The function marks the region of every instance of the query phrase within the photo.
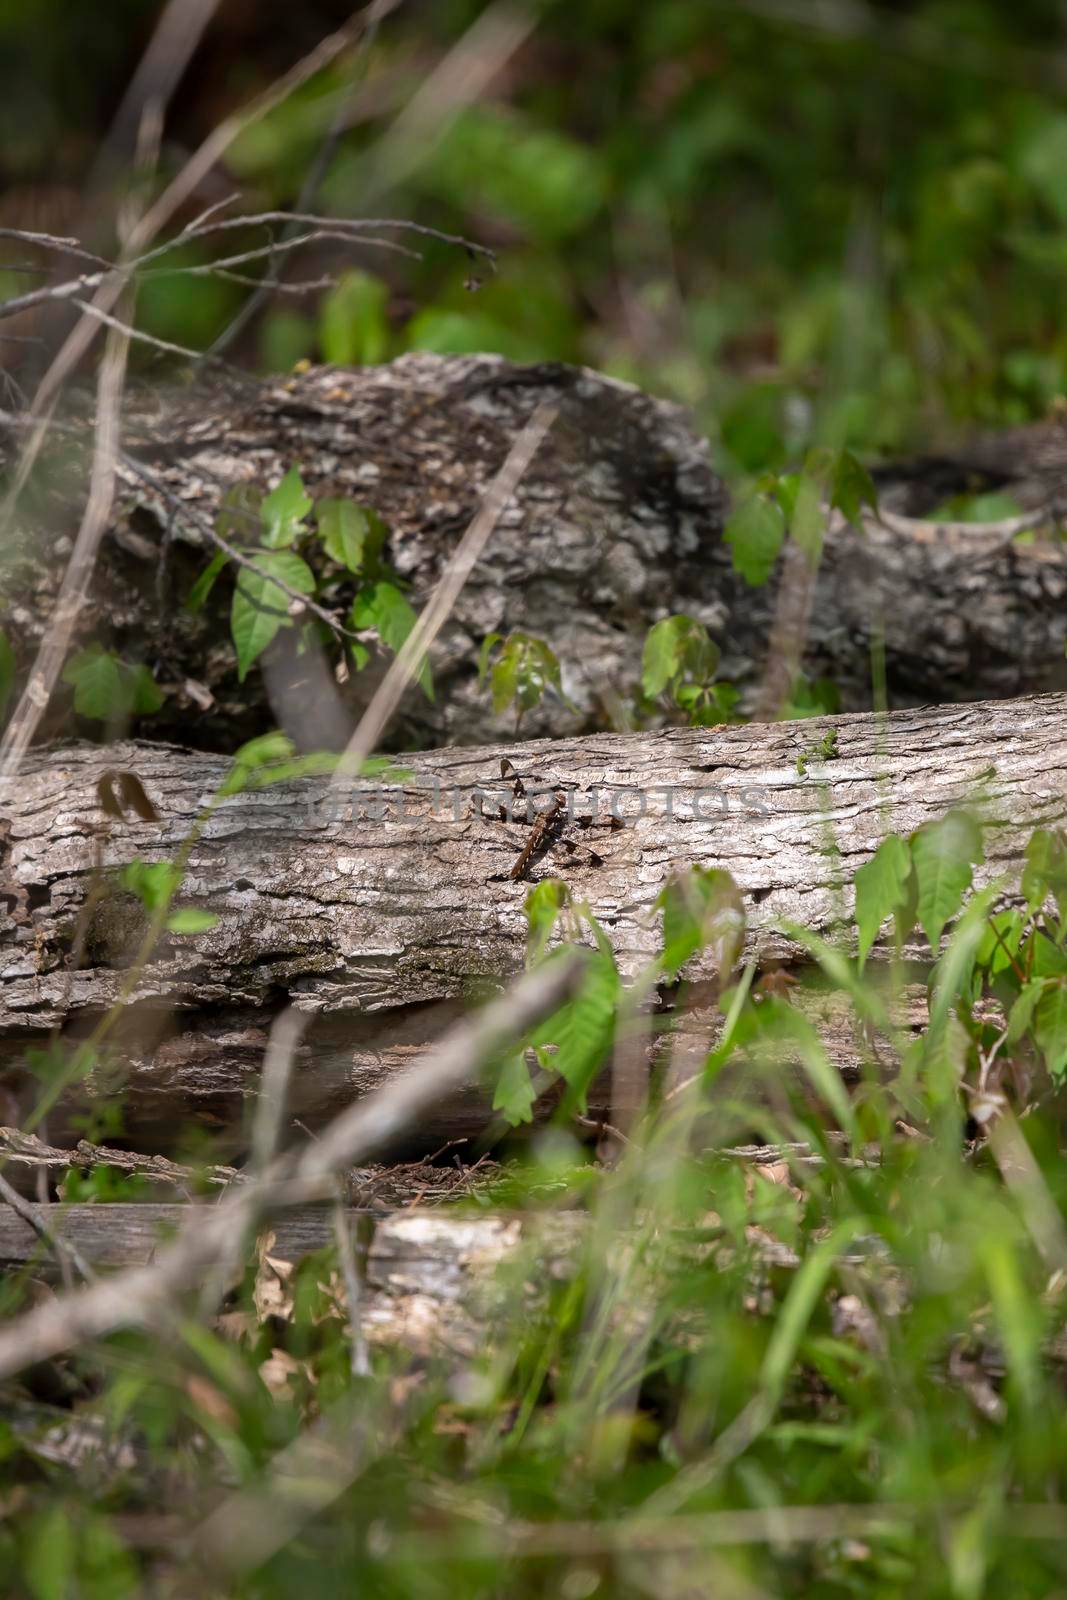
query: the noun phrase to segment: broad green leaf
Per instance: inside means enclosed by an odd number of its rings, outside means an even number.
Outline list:
[[[590,953],[578,993],[552,1018],[536,1030],[531,1039],[533,1046],[555,1045],[556,1049],[550,1062],[568,1084],[573,1102],[584,1112],[587,1091],[596,1073],[606,1060],[612,1045],[617,1005],[621,992],[621,981],[611,956],[600,949]]]
[[[16,663],[13,649],[5,633],[0,628],[0,717],[4,716],[14,686],[16,671]]]
[[[506,1057],[500,1068],[495,1088],[492,1109],[499,1112],[514,1126],[532,1121],[533,1108],[537,1098],[523,1051],[516,1052]]]
[[[1041,980],[1027,982],[1020,991],[1013,1004],[1009,1014],[1006,1040],[1007,1044],[1016,1044],[1031,1026],[1036,1005],[1045,992],[1048,980]]]
[[[1067,922],[1067,839],[1060,830],[1039,828],[1034,831],[1026,846],[1021,888],[1030,912],[1037,911],[1050,894],[1055,901],[1060,922]]]
[[[1038,1044],[1044,1056],[1048,1073],[1057,1082],[1061,1082],[1067,1073],[1067,978],[1047,981],[1035,1007],[1033,1029]]]
[[[263,499],[261,507],[262,529],[262,544],[269,549],[280,549],[290,546],[302,530],[302,524],[312,507],[312,502],[305,489],[298,468],[291,467],[276,488]]]
[[[858,936],[858,956],[861,967],[884,921],[905,904],[907,879],[911,870],[911,859],[906,842],[897,835],[888,835],[879,846],[871,860],[858,869],[855,875],[855,912]]]
[[[550,685],[562,696],[561,675],[558,659],[545,641],[539,637],[521,632],[512,632],[504,641],[499,657],[491,669],[490,678],[494,711],[498,716],[513,705],[520,714],[538,705]],[[487,662],[490,651],[483,643],[482,659]]]
[[[127,691],[130,699],[130,710],[135,715],[144,715],[154,713],[163,705],[165,697],[145,666],[139,665],[127,669],[128,677]]]
[[[676,614],[663,619],[649,630],[644,645],[642,665],[642,689],[646,696],[654,698],[683,676],[693,680],[693,687],[702,687],[709,683],[718,667],[720,652],[703,625],[687,614]]]
[[[658,697],[681,670],[683,647],[681,633],[689,619],[679,615],[665,618],[653,625],[647,633],[642,656],[642,689],[649,698]]]
[[[330,364],[342,366],[369,365],[383,361],[388,353],[389,330],[386,312],[388,289],[381,279],[358,269],[344,274],[322,303],[319,318],[319,338],[323,359]]]
[[[330,557],[353,573],[375,572],[387,534],[387,527],[377,513],[351,500],[327,499],[319,502],[316,511],[317,526],[322,543]]]
[[[72,657],[63,670],[63,680],[75,687],[74,706],[78,713],[101,721],[155,712],[163,703],[164,697],[145,666],[125,663],[111,651],[105,651],[96,643]]]
[[[761,493],[753,493],[740,502],[725,524],[724,539],[731,547],[734,567],[750,586],[757,587],[767,583],[774,568],[785,537],[785,523],[782,511],[776,501]]]
[[[62,675],[65,682],[75,687],[74,708],[79,714],[102,721],[123,714],[128,706],[124,695],[120,662],[114,654],[94,645],[76,655],[65,667]]]
[[[863,506],[867,505],[872,511],[877,511],[877,495],[874,483],[868,471],[850,451],[843,450],[838,453],[833,485],[832,504],[852,523],[858,522]]]
[[[243,682],[251,666],[283,626],[289,625],[289,597],[272,579],[279,578],[299,593],[309,595],[315,590],[315,578],[307,564],[293,552],[286,550],[257,551],[252,557],[256,571],[243,566],[239,571],[231,608],[231,631],[237,654],[239,679]]]
[[[166,926],[169,931],[180,934],[194,934],[209,931],[219,922],[217,915],[195,907],[185,907],[177,910],[169,916]]]
[[[383,580],[361,589],[357,595],[351,611],[352,627],[359,629],[374,629],[386,646],[394,651],[399,651],[417,622],[417,615],[406,598],[393,584]],[[432,675],[428,659],[424,657],[418,669],[417,678],[428,699],[433,699]]]
[[[973,867],[984,859],[979,825],[968,813],[954,809],[943,819],[920,828],[911,838],[911,853],[917,887],[917,914],[932,950],[937,950],[944,924],[958,912],[964,895],[972,883]]]
[[[195,613],[201,610],[211,592],[218,577],[226,565],[228,558],[224,551],[218,551],[204,570],[195,581],[185,603],[188,610]]]

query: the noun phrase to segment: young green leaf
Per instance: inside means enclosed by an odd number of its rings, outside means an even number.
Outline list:
[[[159,709],[165,699],[145,666],[125,663],[112,652],[103,650],[97,643],[76,654],[67,664],[62,675],[65,682],[75,687],[74,707],[79,714],[101,721],[133,715],[149,714]]]
[[[252,557],[256,571],[243,566],[239,571],[231,608],[231,631],[237,655],[239,680],[243,682],[251,666],[283,626],[289,626],[289,597],[273,580],[277,577],[299,593],[311,595],[315,587],[315,577],[305,562],[292,551],[284,550],[259,551]]]
[[[281,549],[291,545],[302,530],[302,522],[312,508],[312,501],[305,489],[298,468],[291,467],[276,488],[263,499],[261,506],[262,531],[261,536],[262,544],[269,549]]]
[[[1046,1067],[1053,1080],[1059,1084],[1067,1074],[1067,977],[1056,980],[1047,980],[1034,1010],[1033,1029],[1038,1044],[1045,1058]]]
[[[911,859],[906,841],[895,835],[888,835],[879,846],[871,860],[858,869],[855,875],[855,909],[858,937],[858,956],[861,967],[884,921],[905,905],[906,887],[911,868]]]
[[[514,1052],[505,1058],[500,1068],[495,1087],[492,1109],[501,1113],[512,1126],[532,1121],[532,1114],[536,1096],[528,1067],[523,1052]]]
[[[374,628],[384,644],[394,651],[399,651],[417,621],[417,615],[406,598],[392,583],[382,580],[360,590],[355,599],[351,613],[352,627],[362,629]],[[433,700],[432,676],[428,659],[424,657],[417,672],[418,681],[428,699]]]
[[[378,571],[378,560],[387,536],[387,527],[376,512],[351,500],[326,499],[319,502],[316,508],[316,522],[323,547],[332,559],[352,572],[372,575]]]
[[[1055,900],[1060,924],[1067,924],[1067,839],[1060,830],[1039,828],[1032,833],[1025,850],[1025,864],[1021,886],[1029,911],[1037,911],[1049,895]]]
[[[838,453],[834,477],[831,503],[852,523],[858,523],[863,506],[867,505],[872,511],[877,511],[877,494],[873,480],[867,470],[850,451],[843,450]]]
[[[917,914],[932,950],[937,949],[945,923],[956,914],[972,881],[972,868],[984,859],[979,825],[968,813],[954,809],[941,820],[923,826],[911,837],[911,854],[917,886]]]
[[[613,960],[603,949],[590,952],[578,993],[562,1010],[535,1032],[531,1040],[534,1045],[554,1044],[557,1048],[551,1063],[569,1085],[571,1102],[584,1112],[588,1088],[611,1048],[617,1006],[621,992],[621,981]]]
[[[767,582],[774,568],[785,538],[785,523],[781,507],[767,495],[755,492],[740,502],[727,521],[723,537],[732,548],[734,568],[752,588],[761,586]]]

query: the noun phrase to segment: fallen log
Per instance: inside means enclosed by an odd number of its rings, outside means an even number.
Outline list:
[[[234,1132],[255,1094],[270,1025],[291,1004],[306,1018],[290,1088],[290,1118],[312,1128],[402,1068],[473,1002],[522,967],[527,943],[523,904],[531,883],[507,876],[529,828],[469,814],[472,794],[498,795],[501,749],[445,749],[405,758],[411,776],[388,800],[328,791],[324,779],[308,779],[227,797],[204,821],[205,807],[229,768],[222,757],[129,742],[111,747],[75,745],[31,753],[18,780],[0,793],[5,849],[0,882],[8,907],[0,931],[0,1056],[16,1099],[27,1048],[43,1045],[55,1027],[82,1038],[111,1006],[122,1006],[108,1052],[125,1076],[126,1133],[142,1149],[173,1149],[179,1122]],[[659,949],[657,898],[672,872],[691,863],[730,871],[741,890],[747,921],[746,950],[766,970],[786,963],[801,980],[790,997],[817,1017],[837,1066],[848,1072],[870,1055],[844,1003],[815,984],[802,950],[780,925],[788,920],[827,937],[850,938],[851,878],[888,831],[904,834],[963,803],[988,823],[987,861],[975,881],[1018,871],[1030,831],[1060,822],[1067,811],[1067,696],[1045,696],[1012,702],[924,708],[894,714],[583,739],[507,747],[520,772],[575,789],[579,814],[599,787],[602,814],[613,803],[627,823],[590,849],[584,831],[573,852],[538,857],[530,877],[561,876],[602,924],[623,975],[631,980]],[[132,860],[172,861],[200,818],[178,902],[218,918],[206,932],[166,935],[142,970],[130,970],[147,923],[143,906],[117,876]],[[486,1125],[486,1098],[473,1088],[449,1101],[419,1133],[423,1150]],[[159,818],[109,817],[98,792],[101,777],[114,769],[135,772]],[[692,967],[694,1021],[714,1026],[714,1006],[699,995],[717,976],[703,956]],[[921,987],[903,995],[905,1026],[922,1026]],[[876,946],[868,981],[885,981]]]
[[[971,699],[1067,688],[1062,646],[1067,547],[1045,540],[1020,545],[983,531],[831,526],[816,580],[784,560],[777,581],[753,589],[737,574],[724,533],[730,497],[681,409],[595,372],[555,364],[521,367],[497,357],[416,354],[381,368],[316,370],[289,379],[130,395],[118,502],[79,625],[78,642],[96,641],[151,667],[166,696],[162,709],[137,723],[144,735],[226,750],[273,726],[283,726],[306,747],[339,747],[375,684],[373,666],[338,688],[330,659],[294,649],[295,632],[281,632],[249,679],[239,684],[229,631],[230,583],[222,578],[196,615],[183,604],[213,550],[208,537],[225,492],[237,484],[269,486],[296,465],[313,495],[349,497],[378,511],[390,530],[386,554],[421,606],[519,430],[543,399],[558,407],[558,420],[522,482],[432,655],[438,693],[434,704],[412,690],[393,734],[399,747],[492,742],[513,735],[514,712],[496,714],[477,676],[482,638],[519,630],[546,640],[561,662],[565,699],[551,695],[524,717],[527,735],[559,737],[611,724],[611,708],[636,690],[646,629],[669,613],[686,612],[705,624],[722,651],[720,676],[740,687],[746,708],[758,706],[768,658],[784,645],[810,676],[831,678],[849,711],[869,707],[871,642],[883,643],[891,704]],[[5,555],[5,627],[24,673],[47,630],[81,501],[66,432],[23,508],[17,537]],[[896,510],[932,506],[924,477],[910,468],[899,484],[888,469],[881,481]],[[342,569],[326,566],[324,603],[341,618],[352,598]],[[57,693],[45,725],[55,735],[69,727],[70,692]],[[965,486],[967,470],[940,462],[938,494]]]

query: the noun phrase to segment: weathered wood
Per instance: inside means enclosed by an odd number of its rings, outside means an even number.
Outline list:
[[[375,682],[370,668],[339,692],[325,660],[293,651],[294,633],[282,634],[246,683],[238,684],[228,629],[230,580],[221,579],[204,610],[195,616],[181,604],[208,556],[202,525],[215,519],[223,491],[235,483],[271,484],[296,464],[314,495],[348,495],[377,509],[392,529],[387,555],[422,602],[522,425],[543,398],[559,406],[559,419],[520,486],[433,655],[439,692],[433,705],[413,691],[393,735],[399,745],[490,742],[511,735],[513,716],[496,717],[477,679],[477,654],[485,634],[522,630],[547,639],[561,661],[567,702],[551,696],[525,719],[528,735],[562,736],[611,722],[611,706],[635,690],[646,628],[671,612],[687,612],[706,624],[723,651],[721,673],[755,703],[777,605],[775,585],[753,590],[736,573],[723,534],[728,494],[680,409],[594,372],[554,364],[520,367],[496,357],[416,354],[382,368],[316,370],[287,380],[130,396],[127,448],[152,476],[150,482],[127,466],[110,538],[105,539],[80,633],[148,663],[169,694],[164,710],[139,724],[145,734],[224,750],[269,727],[284,726],[306,745],[337,745]],[[1006,544],[998,535],[905,535],[872,525],[864,534],[837,528],[829,534],[807,621],[804,669],[837,683],[847,710],[869,706],[871,638],[884,636],[889,690],[894,705],[1067,688],[1063,643],[1067,550],[1061,543]],[[4,552],[5,625],[24,669],[46,630],[83,492],[64,434],[59,455],[42,468],[40,492],[26,502],[20,543]],[[351,581],[327,564],[325,602],[341,616],[351,597]],[[966,470],[941,462],[937,482],[942,495],[966,482]],[[70,693],[62,691],[52,711],[53,732],[66,726]],[[909,509],[913,471],[892,504]]]
[[[359,1326],[368,1344],[423,1354],[476,1355],[484,1346],[487,1323],[492,1324],[491,1306],[502,1292],[493,1286],[498,1269],[528,1250],[540,1292],[574,1257],[586,1220],[577,1214],[465,1216],[431,1209],[413,1209],[378,1217],[356,1209],[345,1212],[354,1239],[360,1242],[365,1274]],[[164,1239],[172,1236],[190,1214],[187,1204],[114,1204],[41,1207],[49,1231],[61,1234],[98,1268],[145,1266]],[[336,1241],[332,1209],[310,1206],[283,1212],[261,1236],[261,1249],[269,1259],[291,1263]],[[53,1272],[40,1241],[26,1222],[0,1203],[0,1270],[9,1271],[34,1262],[49,1276]],[[278,1304],[285,1301],[284,1280]]]
[[[290,1091],[291,1118],[314,1126],[409,1062],[479,995],[520,969],[524,958],[526,882],[507,879],[525,829],[468,815],[474,789],[497,790],[500,750],[445,749],[409,758],[414,777],[385,817],[375,820],[346,798],[332,816],[319,779],[229,797],[207,819],[192,850],[180,899],[218,916],[209,933],[167,937],[140,974],[128,970],[146,925],[140,902],[117,884],[117,870],[134,858],[172,859],[227,770],[223,759],[160,746],[129,744],[102,749],[85,745],[35,752],[0,804],[9,838],[2,874],[10,909],[0,932],[0,1056],[11,1069],[56,1025],[82,1037],[111,1005],[122,1006],[107,1049],[129,1075],[123,1097],[128,1131],[141,1148],[169,1148],[181,1116],[232,1130],[256,1091],[269,1024],[289,1004],[308,1016]],[[783,918],[830,937],[849,929],[852,875],[888,831],[906,833],[960,803],[973,806],[991,830],[978,883],[1017,870],[1031,829],[1060,822],[1067,811],[1067,697],[1049,696],[1013,702],[919,709],[890,716],[616,736],[509,747],[518,770],[589,795],[627,792],[628,825],[599,844],[600,862],[589,859],[584,836],[572,856],[541,858],[532,877],[562,876],[599,919],[628,978],[656,953],[659,935],[656,899],[672,871],[691,863],[730,870],[743,892],[748,949],[765,968],[785,960],[805,975],[800,950],[779,927]],[[107,820],[96,796],[97,779],[109,767],[135,770],[160,814],[159,823]],[[793,1001],[821,1014],[836,1061],[845,1070],[869,1055],[844,1007],[821,989],[800,985]],[[485,1100],[471,1090],[419,1133],[427,1142],[467,1133],[485,1122]],[[837,758],[797,765],[832,729]],[[697,983],[715,976],[703,957],[691,973]],[[72,971],[67,960],[81,937],[84,964]],[[913,1009],[900,1020],[915,1027],[922,1013]]]

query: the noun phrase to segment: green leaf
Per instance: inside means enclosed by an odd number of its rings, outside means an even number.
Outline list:
[[[723,538],[731,546],[734,568],[750,586],[757,587],[768,582],[785,538],[785,522],[780,506],[765,494],[756,492],[744,499],[727,520]]]
[[[1028,908],[1032,912],[1038,910],[1049,895],[1055,900],[1061,924],[1067,923],[1067,839],[1060,830],[1038,828],[1031,836],[1025,849],[1025,862],[1021,886]]]
[[[861,967],[884,921],[905,905],[907,881],[911,870],[911,859],[907,843],[897,835],[889,835],[882,841],[871,860],[858,869],[855,875],[855,911],[858,936],[858,956]]]
[[[972,867],[984,860],[978,823],[967,813],[954,809],[942,820],[922,826],[911,838],[911,853],[917,887],[917,914],[932,950],[937,949],[945,923],[956,914],[972,881]]]
[[[93,645],[73,657],[65,667],[62,675],[63,681],[75,687],[74,707],[79,714],[103,721],[122,713],[125,703],[122,696],[122,682],[119,659],[112,653],[103,651],[99,645]]]
[[[1061,1082],[1067,1073],[1067,979],[1047,980],[1035,1007],[1033,1029],[1038,1044],[1045,1058],[1046,1068],[1055,1082]]]
[[[174,863],[168,862],[149,863],[135,858],[121,871],[120,880],[123,887],[136,895],[149,913],[154,913],[169,903],[180,883],[180,871]]]
[[[316,520],[320,538],[327,553],[331,558],[354,573],[377,571],[379,557],[388,533],[387,527],[377,513],[350,500],[326,499],[319,502],[316,509]]]
[[[1014,1002],[1009,1013],[1006,1041],[1009,1045],[1017,1043],[1031,1026],[1035,1009],[1046,990],[1048,979],[1026,982]]]
[[[0,628],[0,717],[4,716],[14,686],[16,671],[16,663],[14,651],[4,631]]]
[[[154,714],[164,703],[165,698],[146,666],[139,665],[126,669],[128,676],[126,691],[129,696],[131,712],[136,715]]]
[[[505,1058],[500,1069],[495,1088],[492,1109],[501,1113],[513,1127],[531,1120],[536,1097],[528,1066],[523,1052],[515,1052]]]
[[[542,638],[521,632],[513,632],[507,636],[498,659],[491,669],[490,678],[494,711],[498,716],[513,705],[519,714],[539,704],[550,684],[562,695],[560,665],[553,651]],[[486,663],[493,647],[488,640],[482,646],[481,661]]]
[[[168,919],[166,926],[169,931],[180,934],[194,934],[209,931],[218,923],[218,915],[193,907],[186,907],[177,909]]]
[[[312,502],[305,489],[298,469],[294,466],[287,472],[278,485],[261,503],[262,544],[270,549],[280,549],[290,546],[302,530],[302,524],[312,507]]]
[[[589,955],[579,991],[556,1015],[536,1030],[530,1041],[535,1046],[556,1045],[552,1063],[572,1091],[568,1099],[584,1112],[588,1087],[611,1050],[617,1005],[621,992],[621,981],[612,957],[599,947]]]
[[[196,580],[185,602],[186,608],[191,612],[195,613],[201,610],[210,594],[218,577],[226,565],[228,558],[224,551],[218,551],[204,570]]]
[[[352,627],[362,629],[374,629],[387,647],[396,652],[400,649],[415,626],[417,615],[406,598],[392,583],[382,580],[360,590],[355,599],[351,613]],[[417,673],[417,679],[428,699],[434,699],[430,663],[424,656]]]
[[[859,520],[863,505],[867,505],[873,511],[877,511],[877,494],[873,480],[867,470],[850,451],[844,450],[838,453],[831,502],[852,524]]]
[[[702,686],[710,681],[718,667],[720,652],[701,623],[686,614],[674,614],[653,625],[646,636],[642,661],[642,690],[650,698],[655,698],[684,674]]]
[[[383,280],[362,271],[354,270],[344,274],[322,303],[319,318],[319,338],[323,359],[329,364],[347,366],[376,364],[384,360],[388,351],[389,331],[386,313],[388,290]]]
[[[231,631],[237,654],[239,679],[243,682],[251,666],[283,626],[289,626],[289,596],[272,580],[277,577],[301,594],[312,594],[316,581],[308,565],[292,551],[283,550],[256,552],[252,557],[256,571],[243,567],[239,571],[231,608]]]
[[[145,666],[127,664],[112,652],[93,644],[73,657],[63,670],[63,680],[75,687],[74,707],[79,714],[102,721],[155,712],[163,703],[164,697]]]
[[[743,944],[746,922],[741,891],[732,876],[727,871],[692,866],[684,873],[673,875],[655,902],[663,914],[663,950],[660,967],[668,976],[675,977],[688,960],[699,950],[709,949],[719,973],[724,979],[738,961]]]

